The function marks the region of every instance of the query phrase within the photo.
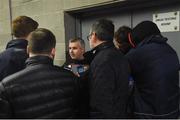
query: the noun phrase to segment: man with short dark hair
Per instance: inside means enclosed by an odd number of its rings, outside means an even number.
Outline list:
[[[77,38],[69,40],[69,53],[72,59],[81,60],[85,59],[84,58],[83,54],[85,53],[85,44],[84,40],[83,40],[80,38]]]
[[[25,67],[25,61],[28,57],[28,54],[26,53],[27,43],[28,45],[27,36],[28,36],[30,32],[34,31],[38,26],[38,24],[36,21],[29,17],[25,16],[20,16],[16,18],[12,21],[12,34],[16,38],[7,43],[6,50],[1,53],[0,56],[0,81],[7,76],[19,71]]]
[[[117,49],[121,51],[122,53],[126,54],[131,48],[130,44],[129,46],[128,38],[128,34],[133,30],[127,26],[121,26],[121,28],[120,26],[116,32],[115,31],[114,39],[114,43]]]
[[[126,118],[126,109],[128,98],[128,79],[129,73],[128,64],[127,60],[123,57],[123,54],[116,49],[113,43],[114,31],[114,27],[113,22],[105,19],[103,19],[96,22],[92,25],[88,39],[91,47],[95,57],[91,63],[90,68],[89,78],[90,80],[90,117],[93,118]]]
[[[26,64],[26,68],[14,74],[9,76],[2,80],[0,84],[0,118],[70,118],[74,117],[77,91],[77,87],[76,85],[77,79],[72,73],[57,66],[53,65],[53,60],[55,55],[55,51],[56,39],[53,33],[46,29],[41,28],[37,29],[28,36],[29,43],[27,48],[30,58],[27,59]]]
[[[88,109],[89,101],[88,83],[88,73],[89,65],[88,61],[85,56],[84,58],[85,48],[85,44],[84,40],[78,37],[79,38],[74,38],[69,40],[69,46],[68,44],[69,49],[69,53],[70,59],[66,60],[66,61],[63,66],[64,68],[69,70],[79,77],[80,78],[79,87],[80,85],[78,100],[79,98],[78,102],[79,102],[77,106],[79,108],[77,112],[78,113],[76,117],[79,118],[88,118],[88,114],[89,108]]]
[[[70,65],[75,64],[87,64],[87,63],[83,55],[85,52],[85,43],[83,39],[79,38],[72,38],[74,39],[70,39],[69,42],[68,46],[69,50],[68,51],[69,55],[68,55],[70,58],[66,60],[66,61],[63,66],[68,69],[71,69],[72,66]]]

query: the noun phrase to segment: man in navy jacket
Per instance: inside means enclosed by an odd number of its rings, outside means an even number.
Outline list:
[[[125,55],[129,60],[131,70],[133,78],[135,82],[134,101],[134,112],[135,118],[178,118],[179,106],[179,62],[178,57],[174,49],[167,43],[167,39],[161,35],[159,30],[156,24],[150,21],[144,21],[140,23],[133,29],[132,34],[129,34],[129,42],[133,49],[132,49]]]
[[[1,53],[0,56],[0,81],[7,76],[12,74],[24,68],[25,66],[25,61],[28,57],[28,55],[26,51],[27,43],[28,45],[27,36],[28,36],[30,32],[34,31],[38,26],[38,23],[31,18],[26,16],[20,16],[16,18],[15,18],[12,23],[12,34],[16,38],[7,43],[6,50]]]

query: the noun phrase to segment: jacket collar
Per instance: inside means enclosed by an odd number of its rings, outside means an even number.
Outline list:
[[[73,59],[70,60],[70,63],[79,64],[86,64],[85,57],[83,60],[79,60]]]
[[[24,39],[14,39],[16,40],[12,40],[9,42],[8,43],[6,47],[6,49],[11,48],[17,48],[22,49],[26,49],[27,45],[28,45],[28,41]]]
[[[45,56],[40,55],[38,56],[31,57],[26,60],[26,67],[29,66],[31,66],[41,64],[46,64],[53,65],[53,59],[49,58],[51,57]]]
[[[95,55],[99,52],[105,49],[112,47],[114,47],[114,46],[113,42],[105,42],[103,43],[102,43],[94,48],[94,49],[91,50],[91,52]]]

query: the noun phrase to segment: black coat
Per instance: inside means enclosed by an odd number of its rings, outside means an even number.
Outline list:
[[[21,39],[17,39],[15,40],[11,40],[7,45],[6,50],[1,53],[0,56],[0,81],[7,76],[12,74],[18,71],[23,69],[25,66],[25,61],[28,57],[26,49],[28,42],[29,41]]]
[[[128,81],[129,71],[128,64],[127,60],[123,57],[123,54],[116,49],[115,48],[113,44],[113,43],[110,43],[106,42],[99,45],[93,49],[95,56],[90,66],[90,71],[89,75],[90,81],[90,117],[93,118],[126,118],[126,111],[128,95]]]
[[[27,59],[27,66],[25,69],[7,77],[0,83],[0,117],[3,118],[7,117],[8,118],[71,118],[74,116],[77,93],[77,80],[75,76],[70,72],[59,67],[53,65],[53,61],[49,57],[43,56],[35,56]]]
[[[79,84],[78,98],[77,109],[76,118],[89,118],[89,84],[88,75],[89,71],[87,68],[87,70],[81,73],[79,77],[79,81],[78,84],[79,82],[78,86]],[[80,60],[79,60],[70,59],[66,61],[62,67],[65,69],[70,70],[72,72],[73,70],[72,65],[76,65],[78,66],[80,65],[84,67],[84,66],[89,67],[89,64],[86,59]]]
[[[167,39],[162,37],[163,36],[156,35],[158,36],[151,36],[142,41],[136,48],[131,50],[126,56],[127,56],[129,60],[133,78],[134,78],[135,83],[134,102],[134,113],[136,118],[177,118],[178,114],[179,104],[179,90],[178,86],[179,82],[179,75],[178,71],[179,67],[179,63],[177,55],[175,51],[166,43]]]

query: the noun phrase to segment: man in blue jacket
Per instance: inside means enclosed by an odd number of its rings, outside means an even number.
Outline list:
[[[38,26],[38,23],[31,18],[26,16],[20,16],[16,18],[15,18],[12,23],[12,34],[16,38],[7,43],[6,50],[1,53],[0,56],[0,81],[7,76],[12,74],[24,68],[25,66],[25,61],[28,57],[28,55],[26,51],[27,43],[28,45],[27,36],[28,36],[30,32],[34,31]]]
[[[128,35],[129,39],[129,43],[133,48],[125,55],[129,60],[131,70],[133,78],[135,82],[134,100],[134,112],[135,118],[177,118],[179,110],[179,86],[178,88],[179,82],[179,62],[178,57],[175,51],[167,42],[167,38],[163,37],[160,32],[156,24],[150,21],[143,21],[136,26],[132,31],[132,34]]]

